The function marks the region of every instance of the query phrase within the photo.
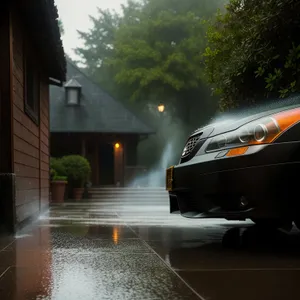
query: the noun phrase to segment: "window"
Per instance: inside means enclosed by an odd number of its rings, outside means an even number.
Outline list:
[[[70,105],[78,105],[79,103],[79,93],[77,89],[68,89],[67,92],[67,103]]]
[[[39,122],[39,114],[40,92],[40,84],[39,77],[32,60],[29,57],[26,61],[25,66],[25,80],[24,85],[25,93],[24,97],[25,101],[25,111],[34,122],[37,123]]]
[[[66,100],[67,105],[80,105],[81,92],[81,88],[82,88],[79,82],[74,78],[72,78],[65,84]]]

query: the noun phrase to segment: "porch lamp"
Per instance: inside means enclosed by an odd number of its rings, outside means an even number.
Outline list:
[[[157,108],[159,109],[157,110],[161,113],[164,112],[165,108],[164,104],[160,103]]]
[[[66,103],[69,105],[78,105],[80,104],[81,92],[82,87],[78,81],[76,79],[72,78],[65,84],[66,99]]]
[[[115,143],[115,147],[117,150],[120,146],[120,144],[119,143]]]

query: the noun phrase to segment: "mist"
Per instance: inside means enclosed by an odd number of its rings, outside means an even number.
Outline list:
[[[186,140],[189,132],[186,126],[181,122],[177,121],[173,121],[171,117],[167,115],[165,115],[159,126],[159,129],[156,135],[153,139],[155,138],[160,140],[162,144],[161,151],[159,157],[152,167],[149,168],[145,175],[140,176],[131,182],[130,187],[165,187],[165,177],[166,169],[170,166],[178,163]],[[144,145],[141,145],[141,151],[146,151],[151,152],[151,146],[149,149],[149,145],[154,146],[151,142],[151,137],[149,137],[147,141],[144,142]]]
[[[215,114],[215,115],[206,126],[213,124],[220,123],[228,123],[236,121],[249,116],[255,114],[267,111],[295,105],[300,103],[300,94],[297,93],[289,97],[283,99],[279,98],[271,99],[264,99],[264,103],[259,103],[249,107],[241,107],[233,109],[227,112],[220,112]]]
[[[186,125],[181,122],[174,122],[170,116],[165,115],[159,126],[159,129],[157,134],[161,140],[163,144],[162,150],[157,161],[145,174],[138,177],[129,184],[130,187],[165,187],[165,175],[166,169],[170,166],[178,163],[182,150],[189,135],[191,133]],[[239,108],[229,111],[230,112],[217,113],[205,124],[199,123],[198,128],[219,124],[228,124],[254,114],[279,108],[291,106],[300,103],[300,95],[297,94],[285,99],[272,99],[266,103],[244,108]],[[144,149],[142,151],[152,151],[151,146],[149,149],[149,142],[151,145],[151,136],[148,141],[146,141]]]
[[[142,186],[153,187],[163,187],[165,184],[165,172],[167,168],[171,165],[174,160],[174,155],[173,150],[174,146],[174,142],[171,141],[167,143],[167,144],[163,151],[161,158],[157,165],[143,176],[141,176],[134,180],[130,185],[130,187],[138,187]]]

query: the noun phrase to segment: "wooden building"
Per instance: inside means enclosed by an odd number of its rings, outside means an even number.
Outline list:
[[[38,214],[49,204],[49,84],[60,84],[65,81],[66,63],[57,20],[58,14],[53,0],[40,1],[36,0],[29,1],[19,0],[2,0],[0,14],[0,110],[0,227],[6,231],[15,231],[17,226],[29,218]]]
[[[100,86],[95,83],[68,60],[67,65],[67,81],[63,87],[51,87],[50,93],[51,103],[50,107],[51,147],[51,156],[56,157],[72,154],[79,154],[84,156],[90,161],[92,172],[91,177],[91,181],[94,186],[124,186],[132,179],[139,170],[139,166],[137,166],[137,146],[139,141],[144,138],[153,133],[153,129],[149,127],[141,120],[119,102],[103,91]]]

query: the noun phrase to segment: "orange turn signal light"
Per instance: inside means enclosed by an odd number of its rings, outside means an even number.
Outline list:
[[[245,146],[247,147],[242,147],[236,148],[229,150],[227,154],[225,155],[228,156],[237,156],[245,154],[249,147]]]
[[[280,133],[286,130],[292,126],[300,121],[300,108],[290,110],[281,112],[273,116],[274,120],[276,120],[277,123],[280,129]]]

